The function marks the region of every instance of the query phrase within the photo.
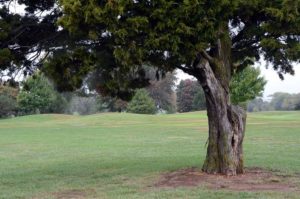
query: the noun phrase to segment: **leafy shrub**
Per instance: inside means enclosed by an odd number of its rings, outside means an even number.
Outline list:
[[[154,101],[149,95],[147,91],[144,89],[140,89],[138,90],[137,90],[131,101],[129,103],[127,107],[127,111],[132,113],[145,114],[154,114],[156,113],[156,109]]]
[[[265,86],[267,82],[264,78],[265,77],[261,77],[261,73],[259,68],[256,68],[249,66],[242,71],[234,74],[231,80],[230,85],[230,96],[232,103],[237,105],[238,104],[242,106],[242,107],[246,107],[249,100],[252,100],[259,96],[262,96],[264,89]]]
[[[24,83],[23,81],[23,86],[17,98],[19,109],[23,114],[46,113],[59,113],[63,112],[65,107],[66,103],[65,99],[54,89],[54,87],[46,77],[40,73],[38,73],[26,79]]]

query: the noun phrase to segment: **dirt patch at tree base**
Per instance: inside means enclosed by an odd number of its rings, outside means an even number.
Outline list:
[[[157,183],[155,183],[154,187],[170,187],[174,188],[182,186],[187,186],[191,187],[198,186],[204,186],[211,189],[220,189],[238,191],[268,191],[291,192],[300,192],[300,176],[283,175],[278,172],[274,172],[258,168],[247,168],[244,174],[239,175],[235,176],[228,176],[216,174],[208,174],[201,172],[201,170],[197,168],[189,168],[187,169],[182,169],[177,171],[171,172],[166,173],[162,175]]]

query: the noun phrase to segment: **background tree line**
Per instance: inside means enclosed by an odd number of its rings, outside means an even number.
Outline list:
[[[277,92],[268,97],[272,98],[269,100],[271,101],[266,101],[261,98],[258,98],[253,100],[249,102],[247,111],[251,112],[262,111],[273,111],[271,110],[279,111],[283,111],[300,110],[300,93],[294,94],[287,93],[281,92]]]
[[[21,115],[45,113],[54,113],[77,114],[83,115],[92,114],[99,112],[120,112],[127,111],[127,112],[148,114],[163,113],[188,112],[202,110],[206,109],[205,97],[203,89],[196,80],[192,79],[181,80],[177,86],[176,83],[177,79],[175,73],[159,73],[155,70],[145,66],[147,73],[145,74],[151,84],[144,89],[137,89],[132,99],[127,101],[116,97],[103,96],[95,91],[96,86],[94,84],[92,75],[87,77],[83,87],[73,92],[60,92],[53,82],[40,71],[30,76],[20,83],[12,82],[1,83],[0,92],[0,99],[1,117],[7,117],[11,115]],[[231,85],[232,89],[231,97],[233,102],[244,106],[248,101],[253,99],[257,96],[261,96],[266,81],[261,77],[259,69],[249,67],[241,73],[238,73],[233,77]],[[251,107],[255,100],[248,105]],[[285,104],[290,103],[285,101]],[[261,110],[257,108],[254,110]],[[273,104],[279,104],[274,102]]]

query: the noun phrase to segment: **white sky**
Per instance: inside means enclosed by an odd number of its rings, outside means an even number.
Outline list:
[[[256,64],[261,70],[262,77],[263,75],[267,81],[264,92],[263,97],[264,99],[268,99],[268,96],[276,92],[296,93],[300,93],[300,64],[294,66],[295,71],[295,75],[294,76],[288,75],[284,75],[285,79],[282,81],[278,76],[277,72],[273,70],[271,66],[267,69],[265,68],[266,64],[263,62],[259,64]],[[192,78],[194,77],[188,75],[184,73],[180,70],[177,70],[177,76],[179,80],[178,84],[180,80]]]
[[[266,68],[262,66],[260,67],[262,75],[263,75],[268,82],[267,83],[265,87],[264,95],[264,99],[265,99],[270,95],[276,92],[296,93],[300,93],[300,64],[296,65],[294,65],[295,75],[291,75],[287,74],[284,76],[284,80],[280,79],[277,74],[271,67],[267,69]]]

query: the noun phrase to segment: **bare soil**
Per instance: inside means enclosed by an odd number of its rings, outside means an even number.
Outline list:
[[[268,191],[291,192],[300,192],[300,175],[293,176],[287,175],[283,175],[278,172],[274,172],[257,168],[250,168],[246,169],[245,173],[240,175],[234,176],[227,176],[216,174],[215,175],[203,173],[200,169],[196,168],[189,168],[187,169],[183,169],[176,171],[163,174],[160,178],[155,184],[154,187],[169,187],[174,188],[182,186],[194,187],[195,186],[204,186],[211,189],[220,189],[238,191]]]

